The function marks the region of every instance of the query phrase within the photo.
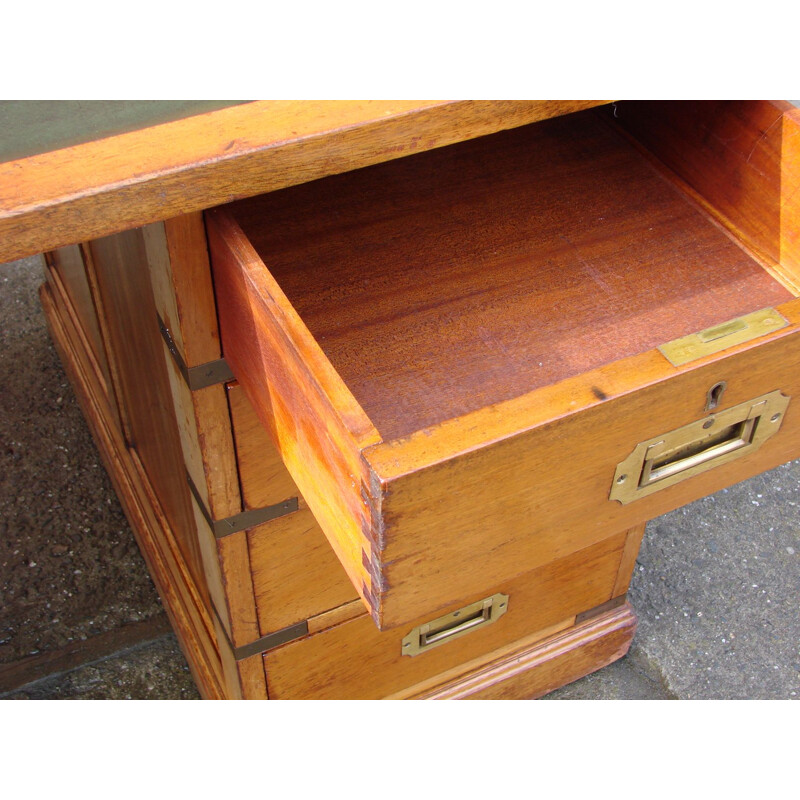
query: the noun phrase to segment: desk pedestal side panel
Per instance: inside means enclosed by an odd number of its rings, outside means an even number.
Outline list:
[[[209,612],[204,586],[199,586],[183,554],[178,537],[136,449],[130,446],[119,427],[114,397],[109,395],[103,373],[91,351],[78,314],[56,271],[50,269],[47,281],[40,293],[45,315],[51,334],[106,468],[110,476],[200,692],[205,698],[220,699],[228,696],[212,617]]]

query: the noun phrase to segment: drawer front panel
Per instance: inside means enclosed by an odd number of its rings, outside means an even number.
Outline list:
[[[273,699],[379,699],[489,653],[604,603],[611,598],[622,555],[625,534],[620,534],[515,580],[494,587],[485,594],[501,593],[509,595],[507,612],[493,624],[413,657],[402,655],[403,639],[411,628],[430,620],[416,620],[407,629],[380,632],[366,615],[264,654],[269,696]]]
[[[588,386],[563,385],[561,402],[553,392],[553,409],[573,401],[587,408],[526,432],[501,438],[497,443],[415,471],[415,445],[435,453],[439,439],[450,440],[477,421],[463,419],[414,441],[374,448],[367,454],[377,472],[395,470],[402,473],[389,483],[383,506],[386,521],[384,559],[387,584],[393,588],[385,599],[384,626],[402,625],[410,615],[434,611],[448,603],[458,589],[476,590],[520,571],[520,564],[530,569],[600,540],[608,531],[631,527],[797,457],[800,452],[800,333],[793,304],[782,308],[792,325],[776,336],[693,368],[674,368],[657,352],[637,360],[643,370],[638,375],[630,364],[589,377]],[[753,400],[774,391],[790,399],[779,431],[751,453],[625,504],[610,498],[618,465],[627,459],[639,443]],[[654,361],[663,380],[635,391],[625,391],[625,383],[642,377]],[[717,410],[704,412],[709,388],[722,381],[728,385]],[[495,413],[505,426],[514,413],[536,415],[534,410],[509,408],[505,415]],[[592,386],[601,388],[605,400],[584,401]]]

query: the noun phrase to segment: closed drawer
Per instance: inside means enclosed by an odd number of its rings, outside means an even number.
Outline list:
[[[764,133],[797,122],[776,105],[755,104],[702,110],[706,127],[736,116],[737,147],[703,152],[714,139],[706,129],[669,146],[698,149],[704,158],[676,155],[654,136],[648,141],[678,174],[670,173],[597,111],[583,112],[233,204],[206,215],[225,356],[378,628],[393,628],[601,541],[608,536],[800,454],[800,413],[792,399],[800,388],[800,305],[795,298],[800,260],[792,233],[797,202],[784,188],[800,182],[795,156]],[[688,361],[664,354],[658,346],[701,332]],[[621,106],[618,117],[635,119],[637,136],[659,127],[658,110],[639,116]],[[769,306],[772,325],[738,319]],[[647,449],[668,435],[660,457]],[[618,487],[627,480],[634,491],[620,499]],[[730,197],[738,192],[741,225]],[[781,407],[758,405],[766,394]]]
[[[522,640],[544,638],[557,630],[571,628],[577,615],[602,607],[611,599],[617,578],[626,537],[623,533],[514,579],[505,581],[486,590],[495,598],[495,603],[505,603],[504,613],[491,623],[424,649],[411,656],[405,654],[414,630],[431,620],[420,618],[397,630],[378,631],[367,614],[315,633],[303,639],[266,652],[263,656],[270,699],[380,699],[399,693],[407,693],[415,686],[450,670],[469,672],[481,658],[488,658]],[[487,598],[475,596],[468,601],[480,601]]]

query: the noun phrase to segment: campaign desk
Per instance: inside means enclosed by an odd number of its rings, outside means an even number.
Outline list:
[[[50,330],[201,693],[208,698],[534,698],[615,661],[630,647],[637,620],[625,596],[647,520],[800,455],[800,111],[781,102],[345,102],[214,104],[114,109],[119,118],[77,141],[74,129],[45,140],[26,140],[0,164],[0,262],[45,252],[47,280],[40,293]]]

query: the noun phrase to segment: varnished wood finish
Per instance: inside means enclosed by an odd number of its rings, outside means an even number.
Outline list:
[[[369,608],[375,604],[374,598],[382,592],[379,573],[373,571],[372,510],[365,501],[369,477],[361,458],[361,450],[379,440],[377,432],[334,370],[240,230],[224,213],[210,212],[213,220],[208,229],[225,357],[246,392],[262,422],[266,426],[287,467],[355,587]]]
[[[366,615],[363,605],[359,600],[355,600],[326,612],[313,617],[307,621],[308,629],[308,633],[312,635],[350,620]]]
[[[74,246],[45,254],[45,262],[48,268],[47,279],[53,285],[55,296],[69,297],[69,305],[76,320],[75,333],[79,339],[81,350],[92,363],[94,372],[100,381],[99,388],[107,398],[108,406],[114,417],[114,423],[119,430],[124,430],[112,377],[112,368],[107,355],[105,342],[101,328],[101,322],[95,302],[97,294],[92,291],[81,247]]]
[[[111,391],[111,380],[105,348],[100,329],[97,311],[87,277],[81,249],[77,244],[45,254],[46,262],[57,273],[70,300],[79,321],[82,334],[87,340],[91,356],[96,360],[105,381],[109,395]]]
[[[195,214],[148,226],[143,229],[156,308],[186,366],[190,368],[219,359],[221,354],[215,304],[202,215]],[[171,383],[179,424],[183,436],[186,466],[210,514],[216,519],[232,516],[242,510],[229,410],[224,388],[218,384],[191,392],[165,349],[165,356],[170,366]]]
[[[266,635],[359,598],[309,508],[303,508],[293,513],[248,530],[248,538],[253,587],[261,634]]]
[[[755,310],[789,300],[791,295],[675,189],[630,145],[590,110],[235,204],[228,209],[335,369],[385,441],[404,437],[429,426],[517,396]]]
[[[596,540],[608,530],[628,528],[796,457],[800,450],[800,310],[797,301],[779,307],[792,325],[754,346],[741,346],[680,369],[671,366],[657,351],[622,361],[580,377],[426,430],[407,439],[370,448],[364,455],[388,485],[381,505],[387,521],[383,557],[387,582],[394,590],[386,597],[384,625],[401,624],[410,612],[433,608],[435,598],[468,586],[473,588],[515,573],[521,566],[540,564]],[[753,453],[625,505],[607,499],[617,466],[639,442],[703,418],[707,389],[723,379],[729,384],[719,411],[777,389],[792,398],[779,433]],[[436,530],[449,532],[445,539],[431,535]]]
[[[203,217],[201,213],[193,213],[165,220],[164,227],[170,267],[169,272],[177,317],[169,330],[177,332],[177,343],[188,368],[219,359],[221,352],[215,302]]]
[[[259,654],[240,659],[237,659],[227,635],[225,627],[215,614],[214,619],[226,688],[226,694],[225,699],[237,700],[246,699],[268,699],[263,660]]]
[[[729,384],[720,410],[779,388],[796,397],[800,302],[629,143],[592,110],[243,202],[207,214],[226,357],[379,627],[391,628],[445,608],[457,599],[599,541],[610,530],[625,529],[800,454],[800,421],[790,406],[781,434],[752,455],[624,506],[607,498],[615,468],[641,441],[702,418],[708,388],[722,379]],[[652,347],[767,305],[778,305],[792,325],[777,333],[676,368]]]
[[[186,480],[179,434],[173,410],[168,400],[170,392],[162,341],[158,331],[153,293],[149,277],[144,238],[140,229],[92,242],[89,246],[108,333],[106,345],[119,377],[118,399],[129,427],[125,432],[129,446],[136,450],[154,486],[171,528],[179,538],[181,549],[199,586],[204,586],[204,573],[194,531],[194,522]]]
[[[299,496],[299,492],[270,438],[241,387],[234,383],[228,385],[227,392],[236,447],[237,463],[243,503],[249,509],[271,506]]]
[[[82,318],[86,298],[52,269],[42,296],[49,323],[202,693],[210,697],[518,698],[540,696],[625,654],[636,622],[625,600],[646,519],[800,454],[800,316],[798,254],[800,115],[778,103],[707,105],[701,126],[656,124],[660,113],[642,105],[635,125],[622,104],[616,122],[595,111],[319,181],[208,215],[217,279],[212,286],[202,217],[195,212],[82,247],[98,329]],[[554,116],[577,107],[545,104],[432,103],[377,116],[378,105],[315,104],[322,116],[304,120],[289,103],[282,118],[221,152],[219,138],[187,140],[181,156],[160,138],[169,172],[155,174],[144,157],[138,180],[108,181],[116,166],[96,152],[96,188],[83,187],[0,219],[28,242],[25,226],[49,216],[55,242],[83,216],[88,236],[110,209],[120,226],[146,214],[170,215],[255,191],[279,188],[522,124],[527,114]],[[707,389],[722,379],[728,384],[720,411],[776,388],[792,396],[780,434],[749,456],[625,506],[607,499],[616,464],[640,441],[703,417]],[[791,323],[783,330],[676,369],[652,348],[662,341],[774,303]],[[413,626],[498,591],[510,594],[509,612],[492,625],[414,658],[400,655],[401,639]],[[181,522],[178,453],[214,518],[298,497],[300,511],[217,541],[194,499]],[[160,341],[150,312],[157,307],[189,366],[220,356],[214,292],[219,294],[225,355],[242,383],[190,393]],[[233,649],[306,618],[307,636],[245,659]],[[101,365],[91,341],[100,340],[109,356],[104,392]],[[624,138],[641,122],[640,135],[657,155]],[[156,364],[167,365],[151,387],[143,377]],[[218,155],[198,166],[195,145]],[[173,405],[178,422],[159,440]],[[23,168],[17,199],[31,188]],[[51,188],[74,169],[52,173]]]
[[[265,635],[301,621],[315,617],[358,598],[346,574],[289,474],[277,451],[240,386],[232,383],[227,390],[232,416],[242,494],[247,508],[260,508],[273,505],[294,497],[298,499],[299,510],[253,528],[247,533],[253,582],[261,634]]]
[[[197,542],[213,609],[226,640],[236,647],[250,643],[260,637],[246,531],[242,531],[217,540],[206,517],[221,519],[233,516],[242,511],[230,415],[224,385],[214,385],[195,391],[190,390],[166,344],[162,342],[162,357],[166,365],[172,402],[180,438],[183,464],[200,498],[192,500]],[[142,229],[156,309],[184,363],[193,366],[219,358],[220,349],[215,307],[202,220],[197,216],[150,225]],[[231,686],[237,685],[239,673],[232,656],[224,659],[227,680]]]
[[[800,194],[796,191],[800,181],[800,112],[789,103],[761,101],[687,101],[665,102],[639,101],[615,104],[615,122],[631,134],[693,189],[737,236],[772,262],[796,286],[800,287]]]
[[[621,609],[602,615],[526,649],[500,659],[460,679],[415,696],[415,699],[535,699],[604,667],[624,656],[629,650],[636,628],[636,618],[629,605],[624,605]]]
[[[622,553],[618,574],[612,594],[614,598],[624,595],[628,590],[646,527],[646,523],[642,523],[627,532],[625,543]]]
[[[597,105],[597,101],[264,101],[233,107],[40,155],[0,164],[0,263],[210,207],[241,198],[558,115]]]
[[[555,636],[574,627],[577,619],[573,616],[542,629],[530,636],[522,638],[479,658],[464,662],[453,668],[389,695],[382,699],[401,700],[423,698],[431,692],[444,687],[459,684],[473,673],[487,669],[491,665],[502,662],[509,656],[516,657],[533,648],[539,648]]]
[[[203,597],[177,543],[177,539],[134,452],[128,448],[118,428],[95,363],[89,356],[79,334],[79,323],[65,295],[59,293],[58,285],[49,280],[41,292],[42,303],[49,328],[101,455],[132,528],[200,692],[205,698],[225,697],[224,678],[212,620]]]
[[[495,585],[484,584],[485,595],[501,592],[509,595],[508,611],[493,624],[414,657],[401,655],[401,640],[413,627],[431,618],[412,620],[407,629],[379,632],[368,616],[359,617],[302,640],[265,653],[264,657],[270,698],[322,699],[345,698],[366,699],[383,697],[530,635],[609,599],[615,582],[625,535],[621,533],[583,551],[570,555],[514,580]],[[464,598],[453,610],[482,598],[473,596]]]
[[[800,184],[800,109],[793,107],[784,113],[782,122],[781,159],[781,207],[780,246],[780,263],[784,270],[790,271],[796,282],[800,285],[800,192],[798,188]]]

